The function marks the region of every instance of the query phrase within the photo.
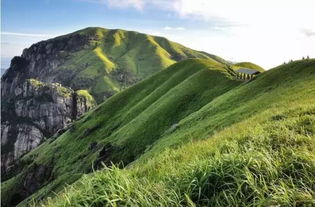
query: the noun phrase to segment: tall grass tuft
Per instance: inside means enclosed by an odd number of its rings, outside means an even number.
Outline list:
[[[206,140],[191,142],[177,149],[169,149],[144,163],[140,162],[121,170],[116,167],[106,168],[93,174],[85,176],[74,185],[70,186],[54,198],[47,200],[40,205],[45,206],[157,206],[287,206],[315,206],[315,110],[314,106],[301,105],[278,112],[270,110],[221,131]]]

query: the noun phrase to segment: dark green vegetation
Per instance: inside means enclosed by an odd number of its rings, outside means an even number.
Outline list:
[[[49,40],[45,42],[45,48],[50,47],[58,49],[58,61],[61,62],[50,76],[54,76],[56,81],[75,90],[84,89],[88,90],[95,97],[98,102],[102,101],[104,97],[108,97],[137,82],[165,68],[178,61],[190,58],[197,58],[212,59],[221,62],[225,62],[224,60],[216,56],[190,49],[161,37],[151,36],[146,34],[118,29],[112,30],[94,27],[85,29]],[[65,48],[58,46],[64,44],[68,46]]]
[[[42,204],[50,206],[211,206],[268,206],[273,205],[298,206],[315,204],[314,186],[315,176],[315,60],[298,61],[283,65],[261,74],[251,81],[246,83],[238,81],[225,65],[212,60],[191,59],[176,64],[167,69],[112,97],[79,120],[65,133],[56,139],[49,139],[36,149],[24,156],[20,162],[21,169],[10,179],[2,184],[2,196],[4,205],[23,198],[23,187],[26,183],[34,186],[34,190],[29,198],[19,205],[25,205],[33,199],[41,199],[54,195],[51,191],[61,191],[65,183],[70,183],[78,179],[84,173],[91,172],[91,165],[97,170],[102,162],[109,166],[113,163],[125,169],[107,168],[85,176],[56,197]],[[34,178],[31,183],[27,183],[30,177]]]

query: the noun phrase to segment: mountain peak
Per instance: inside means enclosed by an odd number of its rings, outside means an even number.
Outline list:
[[[78,109],[85,111],[89,109],[87,102],[100,103],[117,93],[146,78],[165,69],[170,65],[189,58],[202,58],[212,60],[216,57],[205,53],[193,50],[163,38],[136,32],[117,29],[112,30],[98,27],[89,27],[78,31],[44,41],[39,42],[24,50],[22,56],[13,58],[9,69],[1,78],[1,98],[7,102],[2,104],[2,111],[9,112],[9,116],[4,117],[1,121],[5,124],[3,139],[11,139],[3,147],[7,149],[2,155],[5,172],[9,171],[9,166],[13,166],[22,154],[34,148],[47,138],[70,124],[74,120],[67,115],[76,114]],[[29,79],[43,86],[40,91],[44,91],[50,84],[55,83],[62,84],[56,90],[67,88],[73,92],[70,98],[65,99],[64,103],[59,103],[60,99],[55,99],[45,98],[43,102],[37,102],[40,98],[33,94],[27,96],[27,104],[23,103],[25,97],[17,96],[17,94],[28,94]],[[44,108],[48,105],[52,106],[37,116],[35,111]],[[36,142],[32,142],[36,130]],[[24,113],[15,113],[22,108]]]
[[[86,89],[94,96],[98,102],[131,85],[138,81],[147,77],[179,61],[189,58],[196,58],[213,59],[220,62],[226,62],[222,58],[202,52],[196,51],[170,41],[162,37],[158,37],[136,32],[117,29],[107,29],[99,27],[89,27],[78,31],[51,39],[34,44],[29,48],[24,50],[22,56],[29,64],[23,69],[30,78],[37,78],[41,81],[46,82],[58,82],[75,90]]]

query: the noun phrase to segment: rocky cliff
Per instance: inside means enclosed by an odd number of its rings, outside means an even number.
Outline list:
[[[46,138],[63,129],[75,119],[95,105],[94,99],[99,103],[116,93],[178,61],[189,58],[198,58],[211,59],[217,62],[224,62],[226,61],[216,56],[190,49],[161,37],[157,37],[132,31],[119,30],[112,30],[101,28],[87,28],[72,33],[37,43],[24,50],[21,56],[12,59],[10,67],[1,78],[1,102],[2,108],[1,113],[2,117],[1,121],[2,125],[1,130],[2,139],[1,144],[2,150],[1,159],[2,173],[8,174],[15,161],[24,154],[37,146]]]
[[[24,50],[21,56],[17,57],[12,60],[11,68],[4,76],[3,81],[5,84],[2,90],[3,94],[13,93],[17,84],[21,83],[28,78],[34,78],[40,81],[50,83],[60,83],[64,86],[72,88],[73,90],[88,89],[98,103],[127,87],[181,60],[189,58],[194,58],[213,59],[219,62],[225,62],[224,60],[216,56],[190,49],[161,37],[157,37],[137,32],[121,30],[110,30],[102,28],[87,28],[73,33],[51,39],[34,44],[30,47]]]
[[[68,126],[71,122],[93,107],[96,103],[91,98],[80,91],[76,92],[69,88],[64,87],[58,83],[45,83],[32,79],[27,79],[22,83],[16,84],[14,90],[10,91],[12,93],[6,93],[2,100],[2,108],[1,112],[2,116],[1,138],[1,147],[2,151],[1,158],[1,171],[4,178],[14,165],[15,161],[24,154],[38,146],[45,138],[49,137]],[[4,88],[8,85],[4,84]]]

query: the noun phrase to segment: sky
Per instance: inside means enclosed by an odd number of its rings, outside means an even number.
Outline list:
[[[171,40],[182,44],[193,49],[204,51],[234,62],[251,61],[267,69],[274,67],[290,60],[300,59],[307,56],[315,58],[315,0],[309,0],[1,0],[1,68],[7,68],[12,58],[21,54],[24,49],[39,41],[75,31],[86,27],[97,26],[112,29],[118,29],[132,30],[165,37]]]

